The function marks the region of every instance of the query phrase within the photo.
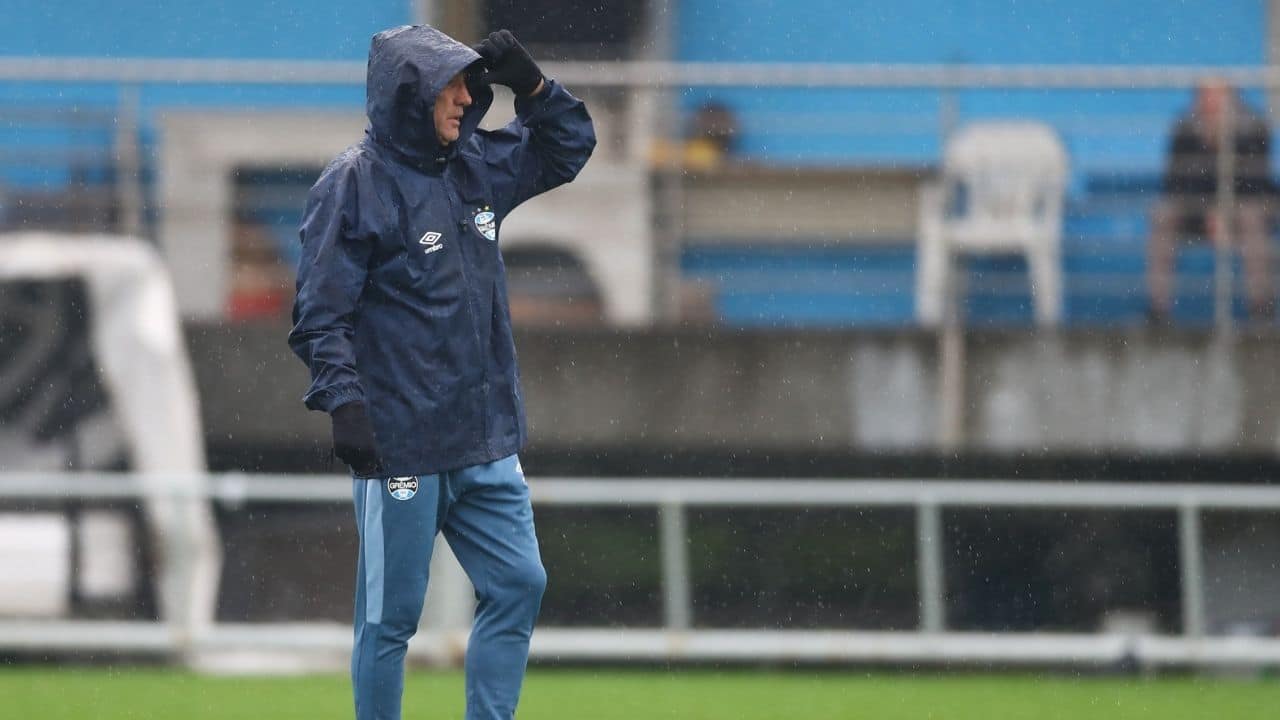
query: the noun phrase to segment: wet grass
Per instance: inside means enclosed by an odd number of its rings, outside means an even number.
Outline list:
[[[635,720],[656,718],[758,720],[836,720],[870,718],[878,720],[991,720],[1031,718],[1038,720],[1184,720],[1274,717],[1280,707],[1280,679],[1242,680],[1169,677],[1143,679],[987,674],[869,674],[851,671],[779,672],[684,670],[587,670],[537,669],[529,674],[518,717],[522,720]],[[353,717],[347,680],[344,676],[252,677],[205,676],[163,669],[61,669],[33,666],[0,668],[0,717],[27,720],[115,720],[120,719],[253,720],[336,720]],[[405,719],[463,717],[463,680],[460,673],[417,671],[406,679]]]

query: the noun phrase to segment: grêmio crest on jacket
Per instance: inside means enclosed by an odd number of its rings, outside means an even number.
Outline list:
[[[476,208],[473,212],[473,223],[476,229],[485,237],[491,241],[496,240],[496,220],[495,215],[490,206],[486,205],[485,206]]]
[[[417,476],[406,476],[404,477],[392,477],[387,479],[386,484],[388,493],[395,499],[399,501],[406,501],[412,499],[417,493],[419,486],[419,482]]]

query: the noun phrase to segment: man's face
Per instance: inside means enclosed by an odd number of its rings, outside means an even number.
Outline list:
[[[437,97],[434,105],[433,118],[438,139],[443,146],[458,140],[460,133],[460,123],[464,109],[473,102],[466,85],[464,73],[461,72],[454,76]]]

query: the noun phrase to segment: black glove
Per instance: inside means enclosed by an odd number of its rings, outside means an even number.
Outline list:
[[[509,30],[504,29],[492,33],[473,48],[481,56],[488,71],[477,78],[481,83],[505,85],[510,88],[519,96],[527,96],[532,94],[543,80],[544,76],[525,48],[517,41]]]
[[[378,460],[372,428],[363,401],[354,401],[343,405],[333,411],[331,416],[334,454],[351,468],[354,473],[361,476],[371,476],[381,471],[381,466]]]

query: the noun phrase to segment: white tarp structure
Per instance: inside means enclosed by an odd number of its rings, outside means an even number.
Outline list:
[[[81,279],[90,302],[90,342],[99,372],[123,431],[145,504],[146,515],[156,550],[160,610],[175,626],[197,633],[213,621],[220,564],[220,545],[204,488],[206,467],[197,398],[186,348],[182,342],[173,287],[163,261],[152,246],[138,238],[104,235],[69,235],[35,232],[0,235],[0,280]],[[190,538],[195,547],[174,548],[174,538]]]

